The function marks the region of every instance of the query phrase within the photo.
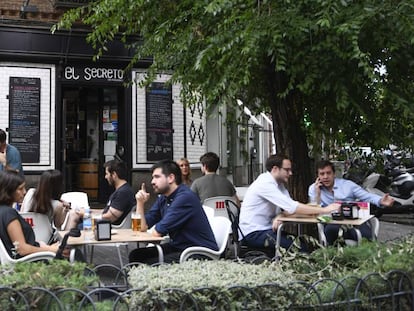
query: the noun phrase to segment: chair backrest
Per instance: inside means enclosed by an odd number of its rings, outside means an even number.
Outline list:
[[[42,241],[46,243],[48,243],[53,235],[54,234],[54,230],[50,221],[47,215],[45,214],[38,213],[32,212],[21,212],[20,215],[31,225],[33,230],[35,234],[36,241]]]
[[[212,230],[215,237],[216,242],[219,248],[219,253],[223,253],[226,249],[229,236],[229,231],[231,231],[231,223],[229,219],[221,216],[217,216],[210,219],[210,225]]]
[[[71,204],[71,208],[73,209],[90,207],[89,206],[88,196],[86,192],[66,192],[61,195],[61,200],[72,203]]]
[[[214,209],[209,206],[204,205],[202,206],[205,213],[208,219],[212,218],[214,217],[214,213],[215,213]]]
[[[231,209],[235,208],[237,210],[233,211],[238,214],[238,210],[237,205],[234,201],[234,198],[230,196],[218,196],[214,197],[208,198],[204,200],[203,205],[209,206],[210,207],[214,209],[214,215],[215,217],[220,216],[227,217],[228,219],[228,214],[226,208],[226,200],[232,201],[233,203]]]
[[[2,265],[13,262],[14,261],[10,256],[5,247],[1,239],[0,240],[0,262]]]
[[[120,224],[116,225],[112,224],[111,227],[115,229],[131,229],[131,218],[132,210],[133,212],[136,208],[135,205],[122,221]]]
[[[27,212],[31,208],[32,200],[34,193],[36,189],[34,188],[30,188],[26,193],[22,203],[20,211],[23,212]]]

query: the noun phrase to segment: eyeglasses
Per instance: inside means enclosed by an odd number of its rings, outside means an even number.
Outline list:
[[[287,168],[282,167],[280,168],[284,170],[288,173],[293,173],[292,168]]]

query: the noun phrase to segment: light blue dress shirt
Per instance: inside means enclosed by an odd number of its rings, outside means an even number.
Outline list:
[[[334,181],[333,192],[329,191],[326,187],[321,186],[321,206],[324,207],[334,202],[339,201],[356,201],[369,202],[378,206],[380,206],[381,196],[374,194],[368,192],[360,186],[353,182],[349,180],[340,178],[335,178]],[[312,184],[308,190],[308,194],[310,198],[316,197],[315,184]]]

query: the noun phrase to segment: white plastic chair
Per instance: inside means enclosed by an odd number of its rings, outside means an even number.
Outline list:
[[[93,258],[94,247],[98,247],[102,246],[109,247],[109,246],[118,248],[117,249],[118,256],[119,258],[120,266],[123,267],[123,262],[120,248],[121,246],[125,246],[128,255],[129,252],[128,243],[104,243],[102,244],[90,245],[90,261],[92,264]],[[112,224],[111,227],[113,229],[130,229],[131,227],[131,216],[132,212],[136,209],[135,205],[119,225],[116,225]]]
[[[31,203],[34,193],[36,189],[34,188],[30,188],[26,193],[22,202],[20,212],[28,212],[31,207],[32,204]]]
[[[235,202],[233,197],[229,196],[218,196],[214,197],[208,198],[204,200],[203,205],[207,206],[213,209],[214,211],[214,217],[221,216],[228,218],[228,214],[226,209],[226,205],[225,201],[228,200],[233,202],[235,204],[230,204],[229,206],[232,212],[236,215],[239,213],[236,202]]]
[[[1,239],[0,240],[0,261],[2,265],[7,264],[14,264],[20,262],[31,262],[43,260],[51,260],[55,258],[55,253],[47,251],[44,251],[30,254],[20,258],[16,259],[11,258],[4,245]]]
[[[228,231],[231,230],[231,223],[229,219],[224,217],[219,216],[209,219],[212,230],[217,244],[220,250],[216,251],[205,247],[198,246],[194,246],[186,248],[181,254],[180,259],[180,263],[184,262],[190,258],[195,255],[202,255],[215,260],[218,260],[225,251],[229,237]]]
[[[213,218],[214,216],[214,211],[215,213],[214,209],[209,206],[205,205],[203,205],[203,209],[208,219]]]
[[[61,195],[61,200],[72,203],[71,204],[71,208],[73,209],[80,208],[87,208],[89,207],[88,194],[85,192],[66,192]]]
[[[71,203],[71,209],[75,211],[77,209],[86,208],[90,208],[89,204],[88,195],[86,192],[66,192],[61,195],[61,200]],[[67,230],[72,228],[67,228],[67,226],[71,216],[71,214],[73,218],[74,213],[68,212],[63,223],[59,229],[60,230]]]
[[[55,236],[55,230],[52,225],[47,215],[39,213],[31,212],[21,212],[20,214],[24,219],[30,223],[35,234],[36,241],[42,241],[48,244],[48,243],[52,241]]]

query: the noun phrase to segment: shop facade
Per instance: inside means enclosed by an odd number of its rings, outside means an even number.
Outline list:
[[[117,157],[126,163],[130,172],[129,180],[136,188],[143,181],[150,182],[149,169],[154,162],[163,159],[178,159],[186,156],[194,164],[207,149],[207,139],[204,106],[185,109],[180,100],[180,86],[167,84],[168,74],[159,75],[153,84],[145,88],[139,87],[136,81],[142,78],[151,60],[142,60],[130,73],[123,72],[131,57],[120,42],[114,42],[109,48],[108,53],[97,62],[92,61],[93,52],[86,42],[84,32],[51,33],[48,27],[30,27],[14,25],[0,25],[0,126],[8,131],[9,143],[15,145],[21,152],[28,187],[35,186],[42,172],[48,169],[59,169],[65,175],[65,191],[86,191],[92,200],[105,202],[112,190],[104,179],[103,162]]]
[[[166,158],[176,160],[185,157],[189,159],[194,178],[200,176],[199,157],[207,151],[216,152],[221,158],[220,174],[225,175],[237,186],[245,186],[263,171],[263,162],[272,151],[271,125],[265,116],[255,117],[244,112],[241,106],[228,115],[237,116],[237,121],[228,118],[226,106],[207,114],[204,104],[185,108],[180,99],[180,85],[168,85],[169,73],[160,74],[150,86],[140,88],[139,83],[151,62],[150,58],[140,60],[130,72],[124,71],[133,54],[118,39],[110,43],[105,54],[97,60],[92,60],[95,52],[86,41],[86,32],[81,29],[51,33],[50,28],[59,18],[64,10],[88,2],[77,0],[51,1],[31,0],[27,8],[22,7],[20,1],[7,0],[0,5],[0,12],[3,18],[0,22],[0,127],[8,130],[9,142],[19,148],[22,154],[24,170],[28,187],[35,187],[43,171],[50,169],[60,169],[65,176],[65,191],[86,191],[91,200],[104,203],[112,191],[104,178],[103,162],[116,157],[126,163],[130,174],[128,178],[134,189],[138,189],[142,182],[151,183],[150,168],[154,162]]]

